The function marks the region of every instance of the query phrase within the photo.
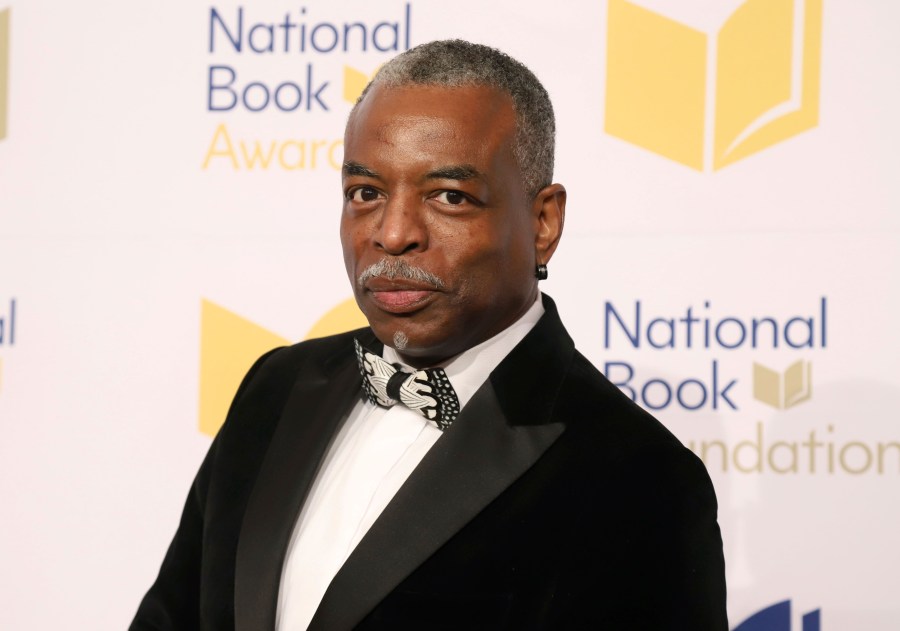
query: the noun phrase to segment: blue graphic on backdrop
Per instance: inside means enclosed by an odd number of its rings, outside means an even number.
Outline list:
[[[215,117],[216,125],[200,167],[238,171],[310,171],[326,167],[339,172],[343,163],[343,129],[346,116],[380,65],[396,54],[410,48],[412,41],[412,5],[395,1],[376,3],[378,12],[366,11],[366,17],[346,15],[346,11],[322,5],[314,8],[293,5],[273,6],[210,7],[205,35],[209,55],[206,76],[206,110]],[[240,117],[232,118],[233,113],[251,113],[260,120],[272,116],[280,117],[285,127],[264,124],[260,128]],[[297,124],[298,116],[309,117],[310,125]],[[325,126],[321,115],[336,113]]]
[[[327,55],[352,52],[395,53],[410,49],[411,7],[407,2],[400,12],[372,21],[352,20],[336,23],[309,15],[305,7],[279,15],[262,15],[240,6],[234,12],[210,7],[208,49],[210,54],[228,53],[245,56],[288,56],[307,61],[297,69],[298,76],[286,78],[275,85],[247,76],[231,64],[215,63],[209,66],[207,107],[208,111],[227,112],[236,108],[258,113],[269,108],[283,112],[322,110],[329,111],[338,91],[331,87],[332,79],[322,77],[316,66],[316,58]]]
[[[791,631],[791,600],[786,600],[770,606],[752,615],[733,629],[733,631]],[[821,613],[820,608],[807,613],[802,616],[802,631],[820,631]]]
[[[609,300],[605,302],[602,324],[603,348],[608,351],[618,349],[659,352],[688,351],[706,353],[710,358],[709,367],[685,378],[671,379],[658,375],[642,373],[636,365],[627,360],[609,359],[604,362],[603,371],[607,378],[635,401],[647,409],[659,411],[672,407],[688,411],[738,411],[740,407],[735,391],[740,378],[731,365],[729,355],[736,350],[756,349],[797,351],[828,348],[827,323],[828,300],[824,295],[809,311],[786,317],[764,314],[745,315],[729,312],[720,313],[711,300],[705,300],[700,307],[690,304],[675,313],[654,312],[638,299],[631,305],[616,304]]]
[[[8,309],[5,314],[0,310],[0,346],[13,346],[15,342],[16,306],[16,301],[14,298],[9,301]]]

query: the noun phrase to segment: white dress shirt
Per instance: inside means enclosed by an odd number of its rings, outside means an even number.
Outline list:
[[[301,631],[307,629],[331,581],[354,549],[402,485],[442,434],[433,423],[401,404],[382,409],[362,397],[332,442],[295,525],[285,558],[279,592],[276,620],[277,631]],[[494,369],[537,323],[544,311],[539,295],[534,305],[518,320],[502,332],[457,356],[443,366],[463,408]],[[383,356],[388,362],[401,364],[407,371],[415,371],[402,362],[393,348],[385,346]]]

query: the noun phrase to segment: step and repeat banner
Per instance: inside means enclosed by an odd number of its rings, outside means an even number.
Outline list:
[[[123,629],[158,570],[190,483],[246,367],[266,348],[361,325],[344,270],[338,236],[343,127],[352,104],[377,67],[399,52],[428,40],[459,37],[500,47],[532,68],[553,97],[558,119],[557,179],[570,191],[566,231],[545,283],[582,352],[620,388],[653,413],[705,461],[717,489],[726,557],[731,625],[742,631],[894,630],[900,628],[900,249],[900,85],[898,81],[900,5],[890,0],[609,0],[492,2],[214,0],[210,3],[0,0],[0,540],[0,629]]]

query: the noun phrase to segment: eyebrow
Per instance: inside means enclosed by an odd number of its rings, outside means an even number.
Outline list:
[[[442,179],[464,181],[483,177],[482,173],[472,165],[466,164],[460,165],[451,165],[435,169],[425,174],[423,180]],[[346,161],[342,167],[342,172],[344,176],[356,176],[380,179],[380,175],[375,171],[359,163],[352,161]]]
[[[378,173],[359,163],[352,161],[348,161],[343,164],[342,170],[343,176],[359,176],[380,179],[380,177]]]
[[[436,169],[431,171],[425,175],[424,179],[445,179],[462,181],[480,178],[484,179],[482,173],[472,165],[465,164],[461,165],[452,165]]]

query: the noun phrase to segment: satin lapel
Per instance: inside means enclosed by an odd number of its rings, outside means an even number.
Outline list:
[[[551,301],[545,300],[546,316],[501,364],[467,404],[453,425],[435,444],[376,521],[330,584],[309,629],[327,631],[349,629],[359,623],[383,598],[535,463],[564,430],[563,424],[552,422],[551,415],[556,395],[574,351],[572,343],[562,326]],[[521,390],[511,386],[502,388],[517,390],[517,401],[504,401],[494,386],[498,376],[504,381],[520,376],[524,385]],[[538,359],[552,366],[543,376],[533,367]],[[531,387],[530,382],[539,382],[540,388]]]
[[[278,593],[285,553],[297,517],[331,439],[350,410],[360,391],[360,378],[355,361],[343,361],[332,371],[314,367],[303,372],[303,380],[298,380],[287,402],[249,499],[242,525],[236,557],[235,600],[235,631],[255,631],[274,628]],[[347,357],[352,359],[352,348],[348,344]]]

